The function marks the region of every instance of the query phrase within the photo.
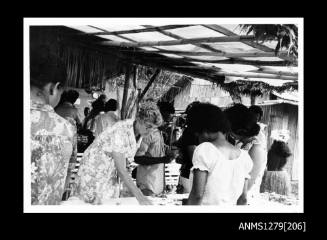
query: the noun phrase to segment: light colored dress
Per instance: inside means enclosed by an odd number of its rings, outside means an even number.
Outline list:
[[[68,170],[69,162],[76,162],[76,128],[66,120],[58,115],[50,105],[45,104],[33,101],[31,101],[31,107],[30,111],[31,117],[31,162],[32,166],[31,201],[32,205],[57,205],[61,202]]]
[[[95,137],[97,137],[108,127],[110,127],[114,125],[119,119],[117,115],[114,112],[110,111],[108,112],[103,114],[99,114],[99,115],[95,117],[94,122],[94,133]]]
[[[142,190],[146,189],[151,191],[155,194],[159,194],[163,192],[164,188],[164,166],[163,162],[158,164],[148,165],[138,165],[137,170],[136,182],[138,187]],[[159,129],[154,129],[151,133],[144,137],[141,143],[141,145],[136,154],[136,156],[161,157],[165,156],[165,145],[163,137]]]
[[[129,119],[127,120],[119,121],[110,128],[108,128],[98,136],[85,152],[80,162],[80,167],[76,177],[76,192],[73,194],[88,203],[96,204],[100,204],[107,200],[114,198],[118,198],[120,193],[120,183],[114,161],[111,155],[112,152],[117,152],[122,154],[130,161],[132,161],[141,140],[137,143],[134,134],[133,124],[134,120]]]
[[[245,181],[246,178],[250,178],[249,174],[253,165],[251,158],[246,151],[242,150],[238,158],[231,160],[227,159],[223,153],[215,146],[209,142],[204,142],[196,147],[192,160],[193,164],[192,170],[197,169],[208,172],[207,182],[205,188],[204,194],[201,205],[236,205],[238,199],[242,193]]]

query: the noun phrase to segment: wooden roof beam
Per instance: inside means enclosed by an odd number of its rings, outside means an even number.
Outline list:
[[[250,60],[246,60],[238,58],[234,58],[222,60],[213,60],[197,59],[188,57],[184,57],[185,60],[195,62],[209,63],[226,64],[235,64],[252,65],[256,67],[265,66],[288,66],[291,64],[287,61],[268,61]]]
[[[167,36],[177,39],[186,39],[181,37],[180,36],[167,31],[161,30],[157,30],[161,33]],[[201,44],[193,44],[195,45],[202,48],[215,52],[224,52],[220,50],[218,50],[210,46],[200,43]],[[149,27],[154,27],[151,25],[144,25],[142,26]]]
[[[155,51],[152,53],[157,53],[172,54],[186,56],[215,56],[231,58],[250,57],[282,57],[287,58],[290,60],[294,59],[292,57],[288,55],[286,51],[280,52],[279,52],[276,56],[274,52],[263,52],[243,53],[244,52],[236,53],[228,53],[220,52],[222,53],[216,52],[199,52],[179,51],[175,51],[161,50],[159,51]],[[137,50],[120,50],[123,52],[135,52],[144,53],[149,51]]]
[[[233,72],[229,72],[221,71],[222,70],[218,67],[196,66],[174,66],[177,68],[184,68],[201,69],[212,70],[217,72],[215,74],[222,76],[232,76],[236,77],[253,78],[266,78],[271,79],[290,80],[296,81],[298,80],[297,76],[290,76],[275,74],[262,73],[252,72],[251,71],[244,73]]]
[[[221,42],[228,42],[247,41],[254,39],[254,36],[242,35],[243,36],[238,36],[216,37],[199,38],[185,39],[174,40],[162,41],[149,41],[133,43],[120,42],[116,41],[104,41],[100,44],[108,46],[127,47],[142,47],[163,46],[179,45],[188,44],[202,43]]]
[[[260,70],[252,70],[248,72],[261,73],[274,74],[281,75],[290,76],[294,76],[298,77],[298,73],[296,72],[279,71],[271,70],[264,70],[258,69]]]
[[[110,31],[103,29],[101,29],[101,32],[88,33],[84,33],[82,34],[91,35],[111,35],[124,34],[141,33],[146,32],[150,32],[162,30],[166,30],[180,28],[191,26],[194,26],[192,25],[165,25],[167,26],[155,27],[154,27],[142,29],[123,30],[119,31]],[[90,27],[94,28],[99,29],[98,27],[91,25],[87,25]]]

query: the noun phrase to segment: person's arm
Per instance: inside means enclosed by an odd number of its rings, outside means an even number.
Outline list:
[[[150,165],[162,163],[169,163],[179,155],[175,152],[177,151],[168,151],[166,156],[160,157],[153,157],[145,155],[137,156],[134,157],[135,164],[136,163],[142,165]]]
[[[242,193],[238,199],[237,201],[237,205],[247,205],[247,195],[248,183],[248,179],[245,179],[245,180]]]
[[[263,171],[265,169],[267,161],[267,154],[262,147],[258,144],[254,144],[249,151],[249,154],[253,162],[253,167],[250,173],[251,178],[249,179],[248,184],[248,190],[250,190],[254,183]]]
[[[120,178],[127,187],[130,192],[137,198],[138,202],[142,205],[152,205],[151,201],[146,198],[142,193],[139,188],[137,188],[133,181],[131,177],[128,173],[126,169],[126,162],[123,154],[116,152],[112,152],[111,154],[114,160],[115,165]]]
[[[168,163],[170,162],[170,158],[168,156],[160,157],[154,157],[146,156],[142,155],[144,156],[135,156],[134,159],[135,163],[142,165],[150,165],[162,163]]]
[[[193,182],[192,189],[189,196],[187,203],[187,205],[199,205],[201,204],[204,193],[208,175],[208,173],[207,171],[203,171],[196,169],[194,169],[193,174]]]

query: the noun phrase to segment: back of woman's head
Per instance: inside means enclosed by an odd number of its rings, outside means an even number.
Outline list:
[[[238,135],[246,137],[251,137],[256,136],[259,132],[261,127],[257,124],[256,117],[247,107],[241,104],[236,104],[231,107],[226,109],[224,112],[226,115],[230,123],[231,129],[232,132]]]
[[[42,88],[49,83],[56,83],[58,82],[64,85],[66,81],[66,70],[64,65],[62,61],[56,56],[50,53],[49,47],[45,45],[38,45],[31,48],[30,57],[30,84],[35,87]]]
[[[214,133],[219,132],[226,133],[230,131],[230,126],[228,120],[225,115],[219,107],[209,103],[198,103],[192,107],[189,111],[187,119],[188,128],[193,132],[200,133],[206,132],[209,133]]]
[[[116,111],[117,109],[117,104],[118,104],[116,100],[114,99],[109,99],[105,104],[105,110],[106,112],[111,111]]]
[[[275,140],[274,141],[269,150],[268,153],[267,167],[269,171],[273,171],[280,170],[286,165],[288,157],[290,157],[292,154],[289,147],[288,146],[286,142]]]
[[[274,140],[273,144],[271,145],[270,152],[274,152],[276,154],[284,158],[287,158],[291,156],[292,154],[288,145],[288,144],[282,141]]]
[[[157,126],[161,126],[163,123],[163,119],[158,107],[155,102],[149,101],[142,101],[144,102],[140,103],[139,108],[137,114],[137,119],[152,123],[153,124]]]

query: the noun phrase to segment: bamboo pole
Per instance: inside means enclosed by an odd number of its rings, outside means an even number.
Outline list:
[[[278,74],[258,73],[250,71],[245,73],[232,72],[228,72],[220,71],[222,70],[218,67],[196,66],[174,66],[177,68],[182,68],[199,69],[203,69],[216,71],[215,75],[228,76],[232,76],[250,78],[266,78],[275,79],[292,80],[296,81],[298,80],[297,76],[287,76]]]
[[[134,65],[133,70],[133,86],[136,91],[137,87],[137,74],[138,70],[137,72],[138,68],[137,70],[137,65]]]
[[[258,69],[260,70],[252,70],[248,72],[261,73],[274,74],[281,75],[290,76],[294,76],[298,77],[298,73],[296,72],[279,71],[273,70],[264,70]]]
[[[265,66],[288,66],[290,65],[289,62],[285,61],[268,61],[250,60],[236,59],[216,60],[197,59],[188,57],[184,57],[183,59],[187,61],[195,62],[212,63],[231,64],[235,64],[252,65],[256,67]]]
[[[143,91],[139,97],[139,101],[138,99],[139,103],[143,98],[148,90],[159,74],[161,70],[160,69],[156,69],[155,73],[153,75],[146,86]]]
[[[130,79],[130,66],[126,66],[125,79],[124,89],[122,102],[121,111],[121,120],[125,119],[125,114],[127,106],[126,105],[128,94],[129,85]]]
[[[161,46],[180,45],[187,44],[202,43],[223,42],[235,42],[243,40],[244,41],[248,41],[254,39],[254,36],[242,35],[241,36],[237,36],[217,37],[197,38],[187,39],[172,40],[164,41],[149,41],[133,43],[124,42],[112,41],[102,41],[101,44],[104,45],[108,46],[129,47],[144,47],[149,46],[147,47],[156,46]]]
[[[215,52],[199,52],[179,51],[175,51],[161,50],[159,51],[155,51],[154,53],[158,54],[162,53],[167,54],[172,54],[186,56],[214,56],[230,58],[252,57],[281,57],[289,59],[289,61],[293,61],[294,59],[293,57],[289,56],[288,55],[286,51],[280,52],[277,55],[273,52],[244,52],[235,53]],[[148,53],[150,53],[148,51],[138,50],[137,51],[133,50],[121,50],[121,52]]]
[[[298,77],[288,76],[273,74],[269,74],[251,73],[236,73],[220,72],[216,73],[219,75],[230,76],[240,77],[249,78],[265,78],[272,79],[289,80],[298,81]]]
[[[101,32],[85,33],[84,32],[80,34],[87,35],[109,35],[126,34],[137,33],[150,32],[162,30],[169,30],[191,26],[193,25],[167,25],[165,26],[157,27],[151,26],[153,27],[147,27],[143,29],[122,30],[120,31],[110,31],[102,29],[101,28]],[[93,28],[99,29],[99,28],[92,25],[88,25]]]

